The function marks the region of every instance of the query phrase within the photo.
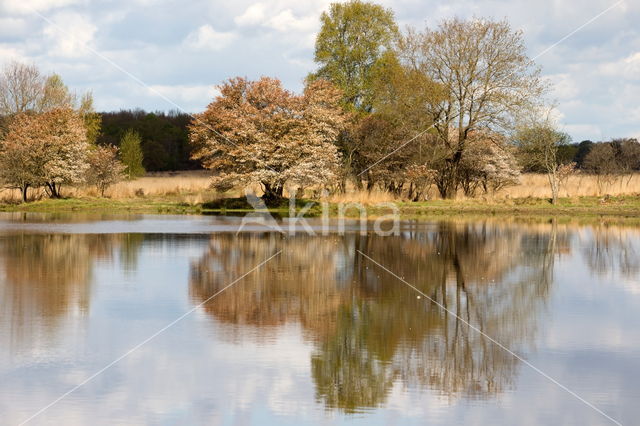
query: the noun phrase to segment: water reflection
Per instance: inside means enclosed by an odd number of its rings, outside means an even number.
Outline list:
[[[623,228],[616,228],[600,227],[590,229],[588,234],[585,238],[586,242],[583,246],[582,251],[586,259],[587,264],[592,271],[602,275],[612,272],[617,271],[623,276],[628,278],[637,275],[640,271],[640,258],[638,254],[637,241],[631,237],[637,236],[637,233]]]
[[[311,360],[317,398],[328,406],[351,412],[382,405],[393,385],[399,378],[405,386],[430,387],[450,397],[461,396],[476,398],[492,397],[511,385],[517,367],[515,358],[465,325],[463,319],[516,352],[530,345],[534,339],[538,314],[543,308],[552,283],[554,258],[559,246],[568,247],[566,232],[558,232],[557,226],[547,227],[546,231],[524,232],[519,228],[487,225],[441,223],[424,232],[407,232],[398,237],[348,235],[342,238],[297,236],[288,239],[272,234],[235,236],[217,235],[211,238],[208,252],[192,266],[190,289],[196,303],[201,303],[230,283],[230,278],[239,276],[282,247],[282,254],[233,288],[224,292],[205,305],[205,310],[218,320],[228,324],[258,327],[264,330],[292,321],[300,322],[316,349]],[[358,249],[377,260],[456,315],[447,315],[438,307],[358,254]],[[233,333],[241,333],[244,329],[235,327]]]
[[[60,322],[65,318],[85,316],[89,312],[93,269],[98,261],[111,262],[117,257],[125,270],[134,270],[137,254],[144,238],[143,234],[14,234],[0,237],[0,328],[8,330],[8,346],[12,353],[28,347],[33,347],[35,342],[52,337],[60,326]]]
[[[465,324],[470,324],[555,375],[567,374],[567,383],[612,414],[638,396],[633,371],[637,371],[637,299],[628,298],[630,288],[638,292],[640,231],[607,226],[575,227],[553,221],[537,224],[500,224],[488,221],[403,224],[402,235],[390,237],[354,234],[311,237],[301,234],[287,237],[273,233],[225,233],[143,234],[25,233],[23,228],[0,234],[0,348],[0,410],[18,422],[192,308],[205,301],[280,249],[283,253],[198,309],[195,313],[87,387],[77,399],[71,398],[54,413],[61,422],[74,414],[88,422],[97,410],[118,418],[114,423],[161,423],[181,419],[185,423],[204,422],[214,415],[233,416],[240,412],[298,415],[302,422],[322,423],[323,416],[312,410],[300,415],[300,406],[324,409],[328,418],[370,419],[366,416],[337,416],[365,412],[406,418],[402,407],[420,406],[422,416],[434,407],[424,402],[438,399],[447,415],[429,417],[454,423],[470,412],[470,419],[487,407],[505,409],[511,424],[529,407],[552,405],[555,413],[565,413],[566,393],[527,370],[512,356]],[[360,250],[429,296],[423,297],[362,256]],[[126,412],[119,403],[126,400],[140,403]],[[481,423],[501,420],[489,410]],[[611,402],[596,399],[611,388]],[[589,408],[579,419],[592,420]],[[40,399],[31,396],[35,388],[42,390]],[[456,315],[448,315],[436,304],[441,304]],[[630,407],[619,418],[635,414]],[[144,417],[153,405],[154,417]]]

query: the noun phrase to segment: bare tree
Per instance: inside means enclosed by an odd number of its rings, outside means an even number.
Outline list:
[[[585,171],[595,176],[599,195],[615,181],[616,177],[620,172],[620,166],[616,160],[616,153],[614,147],[609,143],[596,143],[592,148],[589,153],[585,158],[583,163],[583,167]]]
[[[634,139],[615,139],[609,142],[595,143],[583,161],[583,167],[587,172],[596,176],[599,193],[602,194],[606,188],[614,184],[617,179],[620,179],[621,188],[627,176],[627,185],[632,177],[634,172],[640,168],[640,143]]]
[[[459,183],[459,170],[470,134],[475,130],[486,129],[498,130],[511,129],[515,118],[524,110],[528,110],[544,94],[546,87],[541,80],[539,69],[527,55],[521,31],[512,31],[508,22],[476,19],[465,21],[458,19],[446,20],[436,29],[427,29],[421,33],[411,30],[400,43],[400,50],[403,61],[421,72],[441,87],[445,95],[440,102],[424,105],[425,113],[429,115],[439,136],[439,142],[447,148],[448,155],[440,172],[439,191],[444,198],[455,198]]]
[[[81,99],[66,86],[60,76],[56,73],[47,76],[43,75],[35,65],[21,63],[14,61],[5,66],[0,73],[0,115],[7,116],[13,116],[24,112],[39,113],[51,111],[55,109],[62,109],[69,108],[78,110],[83,116],[91,113],[95,114],[92,105],[92,98],[90,93],[83,95]]]
[[[34,111],[38,110],[41,104],[46,80],[35,65],[25,64],[14,61],[5,66],[0,75],[0,115],[12,115],[29,111]]]
[[[517,146],[519,158],[523,166],[528,169],[542,171],[547,175],[552,195],[551,199],[553,204],[557,204],[561,183],[565,177],[567,170],[560,161],[558,150],[560,146],[568,144],[571,140],[569,135],[558,130],[548,121],[544,121],[520,127],[516,132],[514,136],[514,141]]]

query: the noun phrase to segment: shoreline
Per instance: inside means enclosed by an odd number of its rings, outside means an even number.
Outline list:
[[[419,202],[395,202],[402,217],[418,218],[422,217],[465,216],[507,216],[520,217],[524,216],[543,217],[599,217],[608,216],[640,219],[640,196],[618,196],[616,197],[581,197],[560,199],[557,205],[552,205],[547,199],[535,198],[514,199],[495,201],[486,201],[473,199],[463,200],[438,200]],[[117,213],[211,215],[222,214],[239,215],[254,211],[244,207],[231,202],[229,208],[219,207],[219,203],[187,203],[174,198],[160,197],[151,197],[124,199],[94,198],[47,199],[19,204],[0,203],[0,212],[69,213]],[[389,208],[377,207],[373,203],[364,206],[368,215],[384,215],[389,213]],[[288,216],[288,205],[268,209],[272,213]],[[310,210],[309,216],[319,216],[321,211],[319,204]],[[347,210],[345,216],[357,218],[359,212],[355,208]],[[336,216],[338,211],[337,203],[330,203],[330,216]],[[301,207],[312,200],[301,200],[296,206]]]

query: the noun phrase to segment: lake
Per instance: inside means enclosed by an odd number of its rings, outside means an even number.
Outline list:
[[[640,228],[604,225],[581,226],[550,221],[531,222],[491,219],[476,221],[401,222],[398,234],[382,236],[351,222],[342,233],[332,225],[328,233],[278,233],[252,226],[237,232],[240,218],[153,216],[52,216],[20,213],[0,215],[0,423],[69,425],[170,424],[465,424],[637,424],[640,408]]]

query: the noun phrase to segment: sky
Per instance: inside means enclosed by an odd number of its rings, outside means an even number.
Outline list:
[[[262,1],[178,0],[0,0],[0,65],[14,60],[36,63],[44,73],[57,72],[72,89],[79,93],[92,90],[98,111],[142,108],[148,110],[178,109],[192,113],[201,112],[217,93],[215,86],[231,76],[251,77],[270,76],[280,78],[288,89],[299,91],[305,76],[314,69],[313,48],[321,13],[329,7],[331,0],[266,0]],[[557,107],[557,115],[562,128],[577,142],[587,139],[596,141],[619,137],[640,137],[640,0],[448,0],[379,0],[379,4],[392,8],[401,27],[411,26],[421,29],[435,26],[444,19],[482,17],[509,20],[514,29],[522,30],[529,55],[536,60],[553,87],[550,97]]]

